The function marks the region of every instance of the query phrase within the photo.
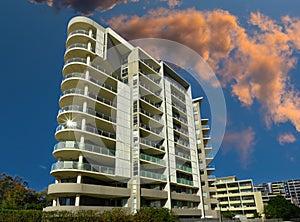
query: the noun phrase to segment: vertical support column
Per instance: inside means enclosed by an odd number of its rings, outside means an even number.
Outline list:
[[[87,79],[88,81],[89,77],[89,70],[86,70],[85,75],[85,79]]]
[[[93,32],[91,28],[89,31],[89,37],[93,38],[91,37],[93,37]]]
[[[90,56],[87,56],[87,65],[90,65],[91,60],[90,62],[91,59]]]
[[[92,47],[91,46],[91,42],[88,42],[87,47],[87,49],[91,51]]]

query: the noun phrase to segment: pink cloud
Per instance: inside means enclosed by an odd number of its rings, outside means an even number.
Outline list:
[[[278,140],[278,141],[280,144],[281,145],[285,145],[287,143],[294,143],[296,141],[296,137],[292,134],[290,133],[287,133],[279,135]]]
[[[237,151],[240,157],[240,162],[243,167],[247,167],[251,160],[253,151],[253,148],[255,144],[255,133],[251,127],[248,127],[247,129],[237,132],[226,132],[223,142],[223,150],[225,153],[231,150],[233,150]]]
[[[300,129],[300,97],[299,92],[290,81],[289,72],[297,65],[297,59],[294,55],[294,52],[300,50],[300,18],[291,18],[287,16],[283,17],[280,22],[273,20],[261,13],[251,13],[249,20],[250,27],[256,27],[255,31],[247,30],[240,24],[237,17],[226,11],[219,10],[209,11],[198,11],[194,9],[189,9],[178,11],[163,9],[159,9],[142,16],[122,16],[111,19],[108,24],[128,40],[148,37],[169,39],[183,44],[197,51],[210,65],[216,73],[221,81],[224,87],[230,86],[233,96],[238,98],[242,105],[250,107],[256,101],[261,105],[266,125],[270,127],[273,124],[289,122],[293,124],[298,132]]]

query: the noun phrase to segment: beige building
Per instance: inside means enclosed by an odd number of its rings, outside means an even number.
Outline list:
[[[53,205],[44,210],[104,210],[119,207],[134,213],[144,206],[162,207],[171,209],[182,218],[200,218],[206,215],[213,216],[212,208],[216,205],[216,200],[207,200],[216,191],[209,188],[213,180],[208,180],[213,168],[207,166],[213,158],[208,155],[211,149],[207,144],[209,140],[207,120],[200,120],[200,100],[192,101],[191,86],[164,62],[158,62],[139,47],[134,47],[109,28],[105,28],[85,17],[75,17],[69,23],[61,87],[62,95],[59,100],[60,110],[57,117],[58,125],[55,135],[57,142],[52,155],[58,160],[52,165],[51,174],[55,179],[55,183],[48,186],[48,194],[53,197]]]
[[[213,160],[213,156],[211,155],[212,147],[209,143],[210,139],[210,135],[209,134],[210,128],[208,124],[209,119],[201,118],[201,112],[200,110],[202,99],[203,98],[193,99],[194,103],[194,115],[196,132],[197,142],[197,146],[199,158],[199,163],[201,182],[202,191],[203,207],[204,218],[217,218],[219,213],[215,210],[218,204],[216,197],[216,189],[215,185],[216,177],[212,174],[215,170],[215,166],[210,164]]]
[[[223,212],[229,211],[237,215],[242,214],[240,215],[245,215],[249,218],[251,218],[255,212],[262,214],[263,212],[263,203],[262,199],[261,192],[253,192],[253,185],[252,180],[239,180],[234,176],[228,176],[230,177],[218,178],[216,179],[217,198],[219,202],[219,208]]]

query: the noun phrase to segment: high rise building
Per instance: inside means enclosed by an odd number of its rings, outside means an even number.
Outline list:
[[[85,17],[75,17],[69,22],[61,87],[62,95],[59,100],[60,110],[57,117],[58,125],[55,135],[57,142],[52,155],[58,160],[52,165],[51,174],[55,179],[55,183],[48,186],[48,194],[53,197],[53,205],[44,210],[105,210],[115,207],[121,207],[133,213],[144,206],[163,207],[171,209],[181,217],[214,217],[212,210],[216,207],[216,200],[208,201],[209,197],[214,195],[215,190],[210,183],[215,179],[210,175],[214,168],[208,165],[211,161],[209,142],[209,128],[207,119],[201,119],[200,113],[201,99],[192,100],[191,86],[166,63],[157,61],[140,48],[133,46],[109,28],[105,28]]]
[[[219,202],[219,208],[217,208],[223,212],[229,211],[237,215],[245,215],[250,218],[253,217],[255,212],[262,214],[263,212],[263,203],[262,199],[261,192],[254,192],[252,180],[239,180],[234,176],[228,176],[230,177],[217,178],[216,183],[217,194],[217,198]]]
[[[299,207],[300,207],[300,179],[292,179],[294,180],[289,180],[285,182],[286,184],[286,192],[287,196],[292,200],[290,201]]]

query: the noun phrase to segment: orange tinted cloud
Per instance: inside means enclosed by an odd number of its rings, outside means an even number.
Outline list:
[[[290,70],[294,68],[297,63],[297,59],[294,55],[294,52],[300,49],[300,18],[283,17],[279,22],[275,21],[260,13],[251,13],[248,23],[251,29],[247,30],[239,24],[238,18],[226,11],[219,10],[211,11],[198,11],[194,9],[190,9],[178,11],[163,9],[159,9],[141,17],[135,16],[122,16],[111,19],[108,23],[111,27],[115,29],[128,40],[143,38],[162,38],[172,40],[183,44],[197,51],[211,66],[218,76],[224,87],[229,86],[232,90],[232,95],[238,98],[243,105],[251,106],[255,100],[261,104],[266,123],[269,127],[273,123],[291,122],[295,127],[297,131],[300,131],[300,98],[299,93],[290,81],[289,74]]]
[[[290,133],[285,133],[287,134],[283,134],[278,137],[278,142],[279,140],[280,145],[283,145],[287,143],[293,143],[297,140],[296,139],[294,135]]]
[[[224,152],[226,152],[233,149],[237,151],[239,153],[240,157],[240,163],[241,163],[243,167],[247,167],[251,160],[253,151],[253,147],[255,144],[255,133],[251,127],[248,127],[247,129],[237,132],[229,132],[227,131],[224,138],[223,143]]]

